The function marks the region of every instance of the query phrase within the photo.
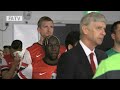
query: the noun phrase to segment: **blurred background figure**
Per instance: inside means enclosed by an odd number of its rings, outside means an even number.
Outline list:
[[[2,76],[3,79],[11,79],[18,70],[19,68],[19,63],[22,57],[20,57],[19,53],[15,55],[14,56],[14,52],[18,51],[22,51],[22,41],[18,40],[14,40],[11,45],[10,53],[6,55],[4,55],[4,57],[2,59],[2,64],[1,68]]]
[[[10,45],[7,45],[3,46],[3,54],[5,55],[9,55],[10,53],[11,46]]]
[[[3,50],[0,49],[0,57],[1,57],[5,56],[3,54]]]
[[[2,59],[4,55],[3,56],[3,52],[0,48],[0,80],[2,77],[1,71]]]
[[[67,49],[67,51],[71,49],[76,46],[80,38],[80,32],[78,31],[71,31],[71,33],[70,31],[66,37],[65,41],[65,45]]]
[[[111,28],[111,36],[114,42],[114,46],[110,49],[107,51],[105,52],[109,55],[108,56],[114,55],[112,54],[120,53],[120,21],[115,21],[117,22],[114,22]]]

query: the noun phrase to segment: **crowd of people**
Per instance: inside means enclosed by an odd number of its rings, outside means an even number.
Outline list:
[[[3,47],[4,50],[0,50],[0,78],[3,79],[109,79],[113,79],[120,78],[119,72],[120,72],[119,60],[120,56],[119,51],[120,53],[120,21],[115,22],[112,26],[111,29],[111,36],[114,41],[114,46],[109,50],[105,52],[101,50],[96,48],[96,46],[101,45],[106,34],[105,29],[106,29],[107,21],[104,15],[96,12],[92,12],[83,16],[80,22],[80,30],[78,31],[72,31],[67,34],[65,41],[65,45],[61,44],[59,39],[57,36],[53,35],[54,31],[54,22],[50,17],[46,16],[41,17],[38,21],[37,26],[37,31],[38,31],[40,35],[40,39],[39,41],[34,43],[30,46],[25,49],[24,55],[21,55],[22,48],[23,44],[21,40],[14,40],[9,47],[9,45]]]

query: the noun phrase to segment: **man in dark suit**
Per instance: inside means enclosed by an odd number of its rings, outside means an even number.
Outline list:
[[[58,63],[57,70],[57,79],[92,79],[93,76],[97,67],[101,60],[107,58],[107,54],[102,51],[95,48],[98,45],[102,44],[105,35],[106,35],[105,31],[106,25],[106,20],[103,14],[93,12],[86,15],[81,19],[80,26],[80,38],[79,42],[76,47],[75,47],[62,55],[61,56]]]

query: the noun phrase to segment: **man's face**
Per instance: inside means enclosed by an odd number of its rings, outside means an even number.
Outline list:
[[[10,54],[10,49],[9,48],[5,48],[3,51],[4,55],[6,55]]]
[[[50,40],[49,38],[48,45],[46,47],[46,54],[48,57],[49,58],[51,59],[49,60],[56,60],[58,57],[60,46],[59,41],[55,38],[51,38]]]
[[[42,24],[38,29],[38,30],[43,38],[45,38],[47,36],[53,35],[54,25],[52,21],[43,21]]]
[[[113,32],[113,37],[112,37],[116,43],[120,44],[120,24],[117,25],[117,29],[116,29],[114,34]]]
[[[88,31],[87,38],[90,39],[88,40],[92,42],[94,46],[96,46],[102,44],[104,37],[106,34],[105,30],[106,26],[107,25],[103,22],[91,22],[89,26],[88,24]]]

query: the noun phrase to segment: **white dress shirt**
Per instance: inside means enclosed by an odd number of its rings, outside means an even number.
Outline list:
[[[98,66],[97,58],[95,52],[94,52],[95,48],[93,51],[90,50],[81,40],[79,42],[81,45],[85,53],[88,58],[90,64],[90,56],[89,56],[91,52],[93,52],[94,54],[93,57],[95,65],[96,69]]]

